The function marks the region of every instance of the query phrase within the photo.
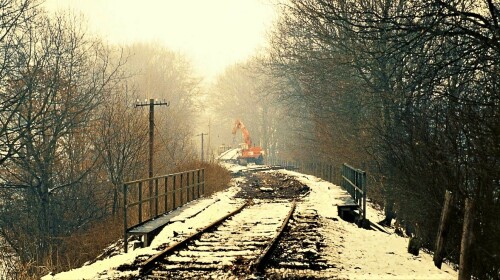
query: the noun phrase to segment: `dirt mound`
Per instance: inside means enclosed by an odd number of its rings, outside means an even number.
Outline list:
[[[264,199],[288,199],[297,198],[306,194],[310,191],[310,188],[296,180],[291,176],[280,173],[257,172],[259,173],[251,173],[246,175],[246,182],[240,185],[242,190],[235,196],[238,198],[242,198],[249,199],[247,198]]]

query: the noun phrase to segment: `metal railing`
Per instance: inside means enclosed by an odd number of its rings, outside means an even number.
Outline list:
[[[267,159],[267,164],[272,165],[277,165],[281,166],[285,169],[294,170],[301,173],[312,175],[332,183],[337,184],[340,179],[340,174],[338,168],[334,164],[327,162],[315,162],[297,161],[293,161],[283,160],[275,158]]]
[[[204,195],[205,189],[205,169],[197,169],[188,171],[132,181],[124,183],[123,188],[123,195],[124,201],[123,205],[124,231],[125,247],[127,243],[128,231],[160,216],[167,212],[176,208],[188,202],[196,199]]]
[[[366,172],[362,170],[354,168],[344,163],[341,169],[341,187],[345,189],[359,206],[361,218],[360,222],[366,221],[366,188],[367,190],[366,181]]]

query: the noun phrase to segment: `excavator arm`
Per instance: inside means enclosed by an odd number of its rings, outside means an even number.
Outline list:
[[[239,128],[241,131],[245,142],[249,148],[252,147],[252,144],[249,132],[248,131],[245,126],[241,121],[237,119],[232,130],[232,133],[234,136]]]

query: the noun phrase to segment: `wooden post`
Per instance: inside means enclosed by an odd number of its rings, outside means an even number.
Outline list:
[[[421,247],[421,243],[419,238],[416,236],[414,236],[410,238],[407,251],[411,254],[417,256],[419,255],[419,251]]]
[[[462,233],[461,246],[459,267],[459,271],[458,280],[471,280],[471,265],[470,258],[472,245],[474,236],[473,233],[473,223],[474,219],[473,210],[474,204],[472,199],[467,198],[465,202],[463,231]]]
[[[445,196],[444,204],[442,210],[436,241],[436,247],[433,259],[435,266],[441,269],[442,261],[444,257],[444,247],[446,243],[446,240],[450,223],[450,219],[452,207],[453,194],[449,191],[446,191]]]

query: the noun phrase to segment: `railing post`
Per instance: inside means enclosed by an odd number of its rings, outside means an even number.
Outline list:
[[[192,200],[196,199],[195,198],[195,172],[193,169],[192,174],[192,182],[191,186],[192,192]]]
[[[361,201],[360,194],[358,189],[361,186],[360,181],[360,174],[358,170],[353,170],[354,175],[356,179],[355,180],[355,185],[357,188],[354,188],[355,197],[358,204],[361,208]]]
[[[202,195],[205,195],[205,170],[203,167],[202,172]]]
[[[183,204],[183,173],[181,173],[180,176],[179,191],[180,189],[180,204],[178,205],[182,206]]]
[[[159,200],[158,202],[159,198],[158,185],[158,179],[159,178],[155,179],[155,217],[159,216],[158,215],[158,208]]]
[[[200,172],[201,174],[200,169],[198,169],[197,172],[197,189],[198,199],[200,196]]]
[[[190,182],[190,173],[188,172],[186,172],[186,203],[190,201],[190,197],[189,193],[190,194],[189,190]]]
[[[139,192],[138,195],[138,214],[139,224],[142,223],[142,182],[139,182],[138,191]]]
[[[124,252],[127,253],[128,247],[128,242],[127,229],[128,231],[127,224],[127,186],[125,183],[123,186],[123,191],[124,201],[123,205],[124,221]]]
[[[166,213],[168,210],[168,206],[167,208],[168,204],[168,176],[166,176],[164,182],[164,212]]]
[[[363,220],[366,220],[366,205],[367,187],[367,179],[366,172],[363,171],[362,176],[362,181],[363,199]]]
[[[174,173],[173,177],[172,192],[172,205],[173,205],[172,209],[175,209],[176,207],[176,188],[175,190],[176,186],[176,176]]]

